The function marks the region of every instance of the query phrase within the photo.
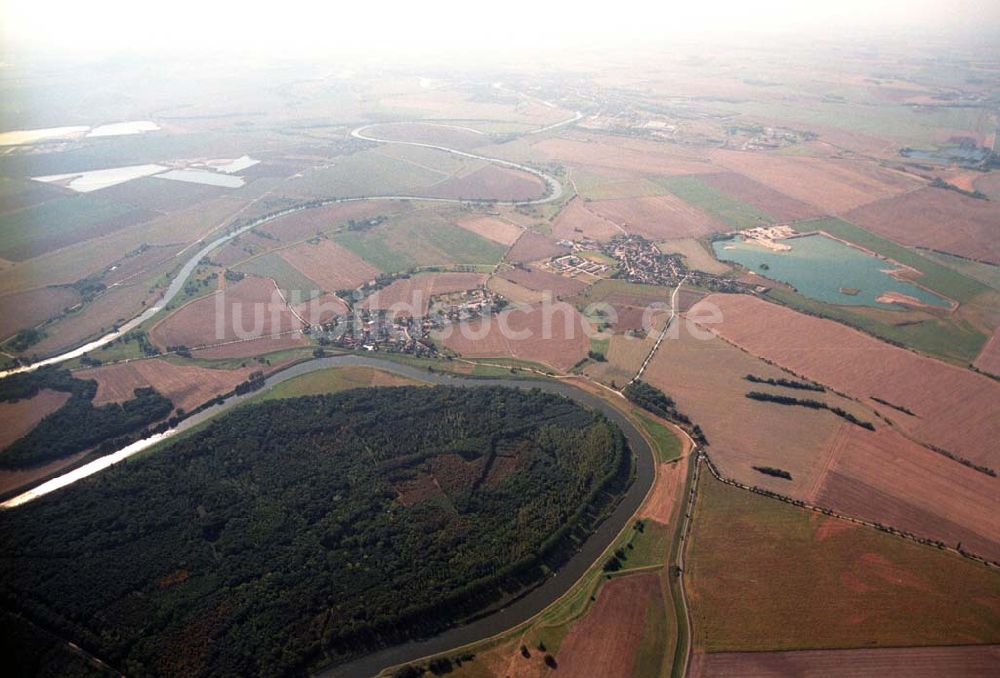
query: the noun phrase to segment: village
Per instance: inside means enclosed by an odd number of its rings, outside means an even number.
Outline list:
[[[731,278],[725,278],[689,268],[685,264],[681,256],[674,254],[665,254],[652,242],[640,236],[617,236],[605,244],[604,252],[618,262],[618,269],[613,277],[621,278],[633,283],[666,286],[673,286],[685,280],[692,285],[719,292],[752,293],[757,290],[747,284]]]

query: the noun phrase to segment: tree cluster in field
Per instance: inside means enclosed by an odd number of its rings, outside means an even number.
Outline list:
[[[0,381],[0,402],[9,402],[32,397],[45,388],[69,393],[70,397],[62,407],[42,419],[32,430],[0,452],[0,468],[14,468],[39,465],[95,447],[101,451],[109,451],[130,442],[145,433],[148,426],[169,416],[173,408],[171,401],[151,388],[135,389],[133,399],[120,403],[111,403],[97,407],[92,404],[97,388],[96,381],[76,379],[68,370],[46,366],[33,372],[17,374]]]
[[[788,480],[792,479],[791,473],[782,469],[768,466],[756,466],[756,465],[751,468],[763,474]]]
[[[744,377],[749,382],[787,388],[820,392],[825,392],[826,389],[821,385],[805,382],[796,381],[783,378],[764,378],[752,374],[748,374]]]
[[[778,403],[779,404],[806,407],[812,409],[824,409],[831,412],[853,424],[874,432],[875,428],[872,423],[860,419],[840,407],[831,407],[827,403],[811,399],[802,399],[763,392],[752,391],[746,393],[746,397],[754,400]]]
[[[641,380],[637,380],[628,384],[622,391],[629,401],[658,416],[690,428],[690,432],[693,439],[700,444],[704,445],[708,444],[707,438],[699,425],[693,425],[689,417],[677,409],[675,401],[657,388]]]
[[[130,674],[216,675],[301,675],[324,664],[338,663],[405,639],[427,636],[498,605],[539,583],[577,551],[581,542],[614,507],[631,479],[632,457],[622,433],[602,416],[557,395],[494,387],[403,387],[359,389],[338,394],[269,401],[240,408],[173,443],[169,449],[116,465],[49,498],[0,515],[0,602]]]
[[[12,338],[8,341],[8,346],[16,352],[20,353],[26,350],[31,346],[39,342],[46,337],[46,333],[40,329],[34,328],[29,328],[20,331]]]

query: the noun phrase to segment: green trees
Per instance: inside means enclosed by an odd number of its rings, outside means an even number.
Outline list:
[[[0,513],[0,597],[119,667],[131,667],[130,673],[298,675],[323,662],[343,660],[398,640],[432,634],[534,584],[569,557],[627,487],[632,460],[622,434],[604,418],[556,395],[502,388],[402,387],[279,400],[240,408],[159,452],[118,466],[15,511]],[[190,651],[195,639],[213,638],[209,651]]]

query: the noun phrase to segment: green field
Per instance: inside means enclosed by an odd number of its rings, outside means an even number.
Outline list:
[[[926,258],[946,266],[969,278],[976,280],[991,287],[996,290],[1000,291],[1000,266],[975,261],[944,253],[924,250],[920,253]]]
[[[682,447],[681,440],[670,429],[654,420],[646,414],[636,411],[635,414],[654,443],[657,458],[660,463],[668,462],[679,459]]]
[[[744,229],[765,224],[775,223],[776,219],[753,206],[738,200],[720,190],[706,184],[693,176],[674,176],[670,177],[659,177],[655,180],[682,200],[698,207],[715,216],[735,229]]]
[[[1000,574],[988,567],[954,554],[726,485],[703,469],[687,549],[685,578],[692,604],[695,645],[708,652],[997,643],[1000,639],[1000,616],[995,603],[1000,595]]]
[[[290,303],[296,303],[296,300],[306,300],[318,296],[321,292],[318,285],[285,260],[276,252],[271,252],[236,265],[235,270],[246,273],[273,279],[283,294]]]
[[[363,388],[375,385],[421,385],[418,381],[397,375],[375,368],[363,366],[345,366],[320,370],[299,376],[278,384],[260,396],[260,400],[268,400],[339,392],[356,388]]]
[[[922,255],[914,250],[904,247],[852,224],[835,218],[824,218],[798,223],[795,228],[801,232],[816,230],[822,230],[834,236],[855,244],[920,271],[921,275],[915,281],[921,285],[961,303],[969,302],[977,296],[990,290],[988,285],[960,273],[956,270]]]
[[[0,214],[0,257],[12,260],[21,260],[116,230],[128,222],[128,214],[135,211],[133,207],[110,202],[89,194],[80,194],[60,198],[19,210]]]

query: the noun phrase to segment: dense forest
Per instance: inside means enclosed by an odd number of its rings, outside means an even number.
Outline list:
[[[631,479],[632,458],[622,433],[602,416],[559,396],[507,388],[405,387],[365,389],[246,405],[160,451],[121,464],[17,510],[0,513],[0,594],[3,606],[53,634],[69,639],[128,675],[296,675],[407,638],[431,635],[543,580],[545,571],[559,565],[616,503]]]
[[[0,468],[35,466],[95,447],[108,451],[118,448],[141,436],[148,426],[169,416],[173,408],[171,401],[151,388],[135,389],[133,399],[120,403],[111,403],[96,407],[92,404],[97,388],[96,381],[76,379],[68,370],[49,367],[30,372],[17,374],[0,381],[0,402],[9,402],[32,397],[44,388],[69,393],[70,397],[61,408],[43,418],[30,432],[0,451]]]

